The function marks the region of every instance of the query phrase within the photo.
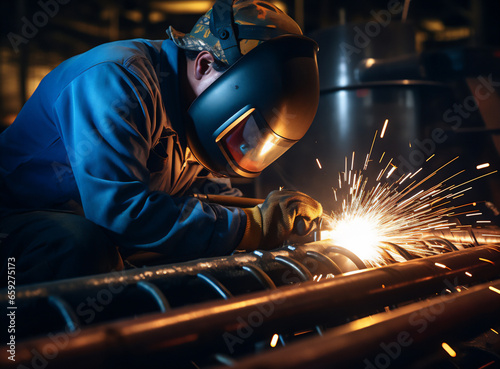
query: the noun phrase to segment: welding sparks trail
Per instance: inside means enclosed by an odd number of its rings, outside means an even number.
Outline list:
[[[464,214],[472,218],[482,214],[475,209],[456,212],[459,208],[476,206],[476,204],[453,205],[451,201],[459,197],[472,187],[457,191],[457,188],[498,171],[491,172],[455,185],[449,184],[449,180],[463,173],[463,170],[434,185],[428,185],[436,174],[455,161],[456,157],[421,179],[412,179],[423,170],[420,168],[413,173],[395,174],[398,167],[392,163],[392,158],[387,160],[372,186],[365,172],[368,168],[377,136],[376,131],[374,138],[361,170],[354,170],[354,152],[350,163],[346,155],[343,175],[339,173],[339,187],[333,189],[334,198],[341,208],[329,217],[324,217],[321,238],[330,238],[336,245],[345,247],[352,251],[368,264],[374,266],[386,264],[393,256],[386,244],[397,244],[415,256],[425,256],[436,253],[422,242],[422,236],[432,231],[455,228],[456,224],[448,219]],[[388,120],[386,120],[380,138],[384,136]],[[428,157],[427,162],[435,155]]]
[[[318,158],[316,158],[317,166],[318,164],[319,169],[322,169],[322,167],[320,162]]]
[[[383,138],[385,134],[387,127],[388,123],[388,119],[386,119],[384,123],[384,125],[381,133],[380,138]]]

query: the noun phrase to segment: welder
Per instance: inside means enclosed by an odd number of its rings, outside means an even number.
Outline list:
[[[215,183],[221,193],[230,188],[220,178],[255,177],[303,136],[313,120],[319,99],[319,87],[316,57],[317,43],[303,35],[299,26],[286,14],[270,3],[245,0],[219,0],[195,25],[186,35],[170,27],[166,41],[139,39],[106,43],[65,61],[45,77],[12,124],[0,136],[0,250],[2,258],[2,275],[6,275],[7,260],[15,260],[17,283],[31,283],[122,270],[127,257],[141,251],[152,251],[163,255],[170,262],[229,254],[235,250],[267,249],[277,247],[291,236],[308,234],[322,212],[321,205],[305,194],[290,190],[272,191],[261,206],[244,208],[205,203],[190,195],[204,183]]]

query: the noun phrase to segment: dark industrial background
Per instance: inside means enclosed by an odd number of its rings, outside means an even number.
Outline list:
[[[362,158],[374,134],[386,118],[390,119],[392,155],[410,155],[403,152],[409,142],[417,138],[421,141],[430,136],[434,127],[442,127],[452,139],[437,148],[435,153],[444,152],[441,161],[448,160],[455,154],[467,158],[461,162],[465,168],[488,162],[495,168],[500,148],[498,114],[491,106],[499,102],[490,98],[488,109],[474,109],[457,130],[451,132],[443,118],[448,109],[471,95],[471,79],[494,77],[500,55],[500,2],[491,0],[412,0],[405,15],[402,2],[383,0],[362,1],[285,0],[273,2],[295,18],[306,33],[316,39],[320,45],[319,61],[321,84],[321,99],[316,120],[305,139],[255,181],[236,181],[248,196],[263,196],[272,189],[282,186],[307,192],[321,201],[327,210],[334,210],[335,205],[331,203],[331,186],[325,186],[323,180],[331,180],[343,167],[343,157],[356,150]],[[140,37],[162,40],[168,25],[187,33],[201,14],[211,7],[212,1],[137,1],[20,0],[0,3],[1,28],[0,59],[0,129],[7,127],[43,77],[63,60],[105,42]],[[478,193],[486,198],[473,198],[499,207],[500,196],[495,189],[500,185],[498,175],[477,184]],[[398,67],[391,66],[363,74],[359,67],[367,58],[385,59],[411,56]],[[323,172],[318,172],[315,158],[321,160]],[[497,210],[492,210],[492,216],[497,217]],[[365,28],[371,21],[373,28]],[[358,29],[365,35],[358,36]]]
[[[170,25],[180,30],[188,31],[201,14],[209,8],[212,1],[146,1],[132,0],[120,1],[106,0],[102,1],[54,0],[20,0],[16,1],[2,1],[0,5],[1,49],[0,59],[1,83],[0,115],[3,125],[8,125],[43,76],[63,60],[105,42],[138,37],[160,39],[165,37],[165,29]],[[410,6],[407,19],[414,22],[417,32],[417,50],[427,50],[459,45],[478,46],[500,46],[500,3],[492,0],[412,0]],[[274,2],[285,9],[303,28],[306,33],[352,22],[358,23],[373,20],[372,11],[386,10],[391,2],[386,0],[342,1],[320,0],[284,0]],[[36,29],[23,35],[23,27],[28,23],[34,24]],[[18,43],[11,40],[18,39],[13,34],[25,39]],[[401,21],[401,14],[393,17],[395,21]],[[48,19],[38,13],[46,13]]]

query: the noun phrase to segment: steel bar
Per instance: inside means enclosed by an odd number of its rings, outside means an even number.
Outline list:
[[[161,357],[168,357],[171,365],[175,366],[176,360],[182,360],[189,356],[208,355],[216,348],[221,349],[219,337],[230,335],[237,338],[241,329],[248,329],[249,321],[254,314],[259,314],[259,324],[252,327],[251,341],[277,332],[282,333],[313,328],[317,325],[338,325],[344,323],[346,318],[364,316],[384,311],[384,307],[428,297],[454,290],[456,286],[477,284],[500,277],[500,246],[491,245],[478,247],[359,272],[325,280],[319,283],[310,282],[268,291],[253,293],[219,302],[209,302],[172,310],[162,314],[152,314],[132,320],[119,321],[82,329],[76,337],[70,338],[51,362],[51,368],[106,367],[113,360],[138,356],[145,360],[155,353],[161,353]],[[32,352],[42,352],[47,345],[54,345],[50,339],[45,337],[17,343],[16,365],[30,362],[33,356]],[[12,363],[0,357],[0,364],[5,367],[12,367]],[[154,365],[153,360],[146,365]]]
[[[444,338],[450,338],[450,333],[457,332],[466,336],[481,329],[488,330],[490,326],[500,320],[500,282],[496,281],[476,286],[464,292],[446,295],[402,307],[396,310],[367,317],[331,330],[322,336],[291,344],[278,350],[267,352],[235,362],[231,367],[235,369],[266,368],[281,369],[298,369],[361,368],[392,367],[402,368],[407,366],[407,359],[414,359],[422,348],[427,349],[433,345],[436,349],[441,346]]]
[[[199,272],[216,271],[221,274],[227,274],[229,278],[237,278],[241,273],[241,267],[249,265],[257,266],[267,273],[276,267],[271,266],[269,262],[279,255],[296,259],[302,259],[308,251],[320,252],[332,258],[337,253],[350,256],[356,260],[349,263],[337,264],[343,273],[366,267],[354,254],[339,247],[333,247],[329,241],[318,241],[296,247],[289,247],[263,252],[257,251],[253,253],[238,253],[230,256],[222,257],[201,259],[189,262],[132,269],[104,274],[24,286],[17,286],[16,293],[16,300],[20,303],[27,299],[38,297],[46,297],[52,295],[62,295],[78,291],[82,292],[105,288],[111,285],[117,286],[122,285],[134,284],[140,281],[147,281],[153,283],[166,280],[183,274],[196,276]],[[0,304],[8,302],[7,294],[0,294]]]
[[[180,273],[193,274],[209,270],[237,270],[246,265],[257,265],[266,272],[270,269],[265,260],[255,253],[244,253],[231,256],[197,260],[189,262],[178,263],[174,265],[164,265],[133,269],[105,274],[26,286],[17,286],[16,293],[16,299],[22,300],[37,297],[46,297],[50,295],[64,294],[78,290],[83,291],[104,288],[110,285],[132,284],[141,281],[148,281],[152,282],[165,279]],[[309,251],[318,252],[332,258],[331,254],[340,253],[349,257],[352,263],[340,265],[337,260],[334,260],[342,273],[366,267],[362,261],[350,251],[333,245],[328,241],[318,241],[295,247],[291,247],[275,250],[269,253],[275,257],[280,255],[295,258],[302,258],[301,252],[305,253]],[[472,245],[489,244],[500,241],[500,234],[498,230],[481,229],[483,230],[468,229],[461,232],[451,232],[447,230],[436,231],[429,235],[435,237],[441,237],[453,242],[468,243]],[[6,294],[0,294],[0,304],[9,302]],[[492,235],[483,237],[484,233]]]
[[[290,246],[272,251],[236,254],[232,256],[198,260],[190,262],[129,270],[100,275],[18,287],[16,291],[16,301],[19,316],[23,316],[16,328],[16,338],[21,340],[38,335],[64,330],[67,314],[49,301],[52,295],[67,306],[67,310],[81,318],[77,323],[83,327],[108,321],[158,312],[196,303],[220,299],[222,290],[225,296],[236,295],[300,282],[313,278],[311,274],[339,274],[357,269],[355,262],[335,250],[331,250],[329,242],[317,242],[296,247]],[[336,260],[338,268],[330,268],[328,264],[317,261],[307,253],[323,253]],[[8,301],[8,293],[0,294],[0,306],[7,306]],[[44,319],[37,318],[43,312]],[[2,332],[0,339],[6,338]],[[211,288],[206,288],[208,283]]]

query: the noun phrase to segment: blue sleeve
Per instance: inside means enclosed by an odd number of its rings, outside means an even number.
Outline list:
[[[152,143],[152,133],[161,122],[161,99],[160,92],[117,64],[104,63],[88,69],[66,86],[54,105],[62,137],[80,194],[85,217],[108,230],[110,235],[120,247],[160,252],[177,260],[228,254],[237,246],[244,232],[246,217],[241,209],[209,205],[190,197],[176,198],[162,192],[149,190],[149,172],[146,165]]]

